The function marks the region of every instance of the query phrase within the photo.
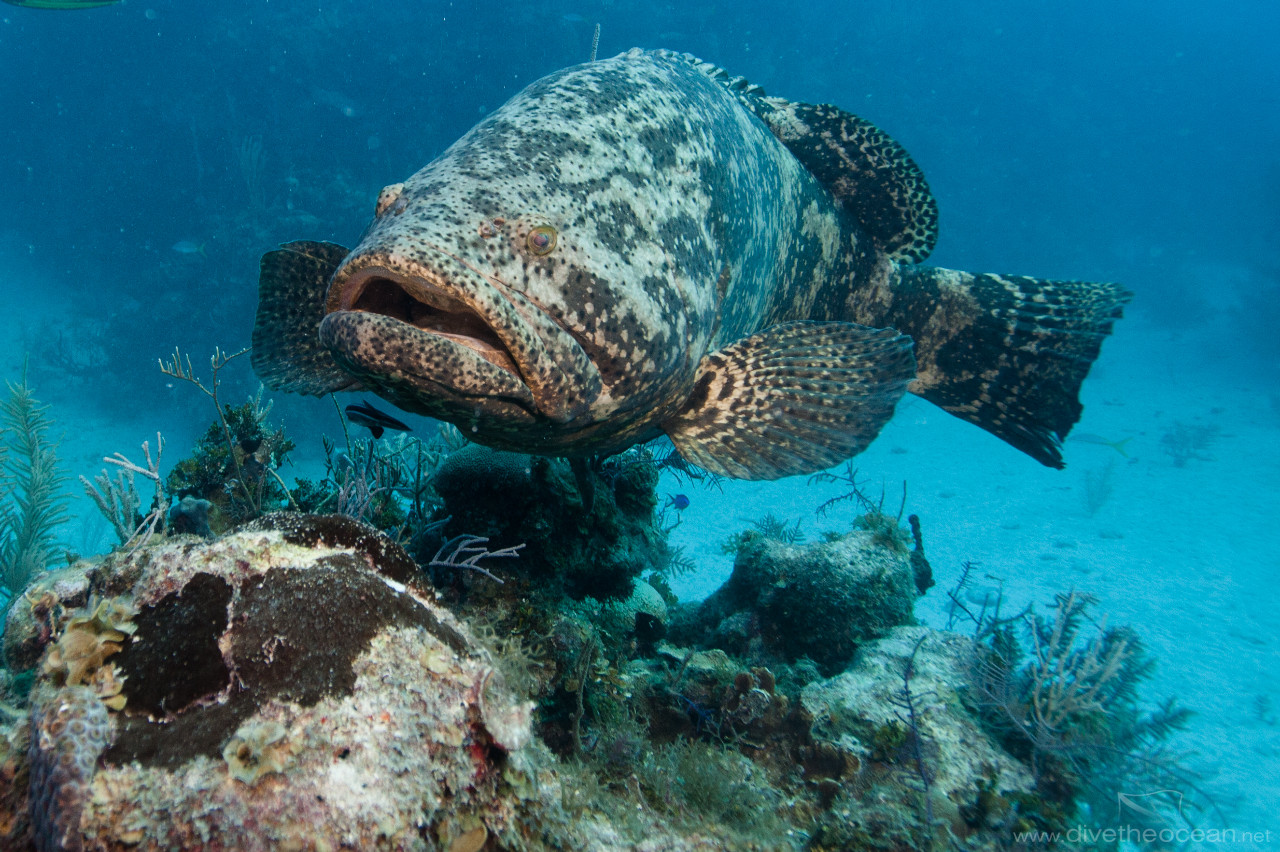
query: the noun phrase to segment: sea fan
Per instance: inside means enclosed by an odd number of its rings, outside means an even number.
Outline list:
[[[66,479],[56,453],[57,444],[47,437],[53,422],[46,416],[47,408],[35,400],[24,376],[20,384],[8,383],[9,396],[0,404],[0,588],[9,599],[15,596],[48,564],[54,544],[54,530],[66,520],[67,501],[62,487]]]

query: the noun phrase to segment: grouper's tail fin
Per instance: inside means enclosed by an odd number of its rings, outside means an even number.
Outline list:
[[[1061,442],[1082,414],[1079,391],[1106,338],[1133,294],[1114,284],[1043,280],[1027,277],[968,273],[936,268],[900,266],[887,324],[913,337],[918,374],[908,390],[981,427],[1048,466],[1063,468]]]

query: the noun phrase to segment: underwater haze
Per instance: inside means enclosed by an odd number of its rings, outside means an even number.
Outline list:
[[[616,0],[562,4],[236,0],[202,3],[131,0],[81,11],[0,6],[0,285],[6,301],[0,376],[29,386],[53,425],[69,503],[54,550],[92,557],[121,544],[75,478],[94,477],[117,451],[142,465],[141,443],[165,436],[160,475],[198,451],[215,413],[204,393],[157,367],[178,349],[208,385],[210,353],[248,348],[254,326],[261,255],[292,239],[355,245],[372,218],[380,189],[410,176],[531,82],[567,66],[610,56],[637,46],[687,52],[790,100],[837,105],[870,121],[899,141],[922,170],[939,205],[939,240],[928,264],[1053,279],[1116,282],[1135,294],[1083,386],[1084,415],[1064,444],[1065,470],[1052,470],[923,400],[907,396],[872,447],[853,461],[857,483],[890,515],[918,517],[935,585],[913,602],[916,623],[974,636],[946,590],[975,608],[998,595],[1004,612],[1052,615],[1055,596],[1077,591],[1094,600],[1081,638],[1117,625],[1129,626],[1157,667],[1139,678],[1144,713],[1169,696],[1195,715],[1157,745],[1161,760],[1176,754],[1177,772],[1140,778],[1093,778],[1088,805],[1026,826],[1062,831],[1093,825],[1169,828],[1176,840],[1123,837],[1129,848],[1280,848],[1280,487],[1280,7],[1265,2],[956,2],[662,3]],[[850,490],[843,464],[825,478],[707,484],[668,467],[657,484],[658,512],[683,570],[669,572],[670,591],[688,605],[713,596],[744,557],[743,531],[796,530],[806,545],[847,533],[854,525],[854,500],[818,510]],[[344,427],[332,401],[268,391],[271,421],[295,443],[280,478],[321,480],[339,467],[321,437],[341,445]],[[743,841],[741,848],[863,848],[831,826],[838,808],[807,784],[826,835]],[[560,723],[571,718],[576,740],[548,744],[562,756],[603,760],[579,727],[594,721],[561,690]],[[246,356],[220,370],[220,401],[236,407],[260,391]],[[343,394],[340,407],[367,398],[428,439],[436,426],[368,395]],[[935,778],[908,752],[886,760],[881,743],[861,757]],[[717,733],[714,745],[753,758],[750,741]],[[629,795],[629,782],[603,772],[601,785]],[[1159,795],[1158,815],[1132,804]],[[689,741],[711,740],[696,719]],[[1017,848],[1050,848],[1047,835]]]

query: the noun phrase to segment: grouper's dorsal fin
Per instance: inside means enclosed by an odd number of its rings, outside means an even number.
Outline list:
[[[937,240],[937,206],[922,173],[903,147],[872,123],[833,106],[798,103],[767,96],[763,88],[741,77],[732,76],[724,69],[690,55],[659,51],[663,55],[684,60],[734,93],[740,102],[762,120],[785,146],[834,196],[886,253],[895,260],[914,263],[922,261],[930,254]]]
[[[912,339],[891,329],[875,329],[851,323],[827,322],[795,322],[776,325],[702,358],[692,394],[684,407],[662,426],[684,458],[716,474],[745,479],[771,479],[820,471],[864,450],[888,420],[915,373]]]
[[[914,263],[926,259],[937,242],[938,207],[919,168],[898,142],[871,123],[831,105],[796,103],[773,97],[756,97],[744,101],[803,165],[834,194],[841,206],[851,214],[884,252],[896,260]]]
[[[252,337],[252,364],[255,372],[268,388],[319,396],[339,390],[360,390],[359,382],[339,366],[328,350],[319,343],[318,327],[325,314],[325,299],[331,275],[348,253],[346,247],[326,242],[298,241],[282,245],[280,249],[264,254],[260,266],[259,301]]]

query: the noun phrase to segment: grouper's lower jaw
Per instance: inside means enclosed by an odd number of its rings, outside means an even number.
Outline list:
[[[384,313],[342,310],[327,314],[319,325],[320,342],[344,368],[373,387],[383,389],[404,409],[456,422],[478,416],[527,422],[538,415],[532,391],[510,365],[510,356],[480,338],[455,331],[428,331]]]
[[[427,332],[448,338],[472,350],[491,363],[518,375],[519,368],[510,351],[494,328],[472,307],[415,277],[402,275],[383,268],[373,267],[357,271],[345,282],[337,307],[342,310],[361,311],[388,316]]]

